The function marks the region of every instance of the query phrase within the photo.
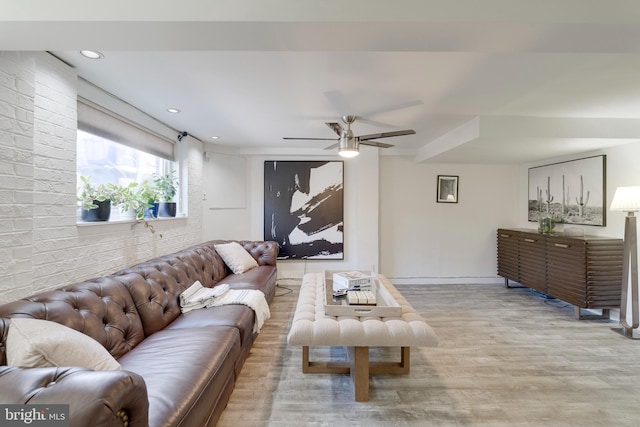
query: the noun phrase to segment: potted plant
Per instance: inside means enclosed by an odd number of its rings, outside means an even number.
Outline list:
[[[78,200],[81,206],[81,219],[86,222],[101,221],[108,221],[110,216],[111,206],[111,191],[107,185],[103,184],[94,185],[90,181],[90,176],[80,176],[82,183],[78,190]]]
[[[148,219],[154,219],[157,217],[158,203],[154,201],[157,197],[157,192],[153,184],[151,184],[148,180],[144,180],[138,187],[137,191],[132,191],[131,196],[131,205],[135,212],[136,224],[142,222],[145,228],[149,229],[150,233],[155,235],[155,229],[153,225],[149,223]],[[163,236],[160,232],[158,237],[162,238]]]
[[[140,204],[136,196],[136,192],[135,190],[138,184],[136,182],[132,182],[126,186],[110,183],[106,185],[111,194],[112,205],[120,207],[120,214],[126,214],[120,218],[122,219],[132,219],[137,216],[137,213],[140,209]]]
[[[142,214],[142,218],[156,218],[158,215],[158,193],[157,189],[153,183],[149,182],[149,180],[144,180],[139,187],[138,194],[138,199],[144,206]],[[138,219],[142,219],[139,216]]]
[[[177,192],[179,183],[175,174],[175,170],[162,175],[154,175],[153,181],[157,191],[159,203],[158,214],[161,217],[176,217],[177,205],[173,200]]]

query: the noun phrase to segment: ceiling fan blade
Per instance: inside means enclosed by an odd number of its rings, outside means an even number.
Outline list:
[[[324,123],[329,127],[339,136],[341,136],[343,129],[338,122],[326,122],[328,123]]]
[[[337,139],[335,138],[317,138],[297,137],[283,137],[284,140],[319,140],[334,141]]]
[[[334,144],[325,148],[325,150],[328,150],[337,148],[339,145],[339,143],[335,143],[337,144]]]
[[[398,131],[385,132],[379,133],[359,136],[358,138],[361,142],[374,139],[391,137],[407,135],[411,135],[417,133],[413,130],[402,130]]]
[[[365,145],[377,147],[382,148],[389,148],[394,146],[395,145],[380,142],[376,141],[360,141],[361,146],[362,145]]]

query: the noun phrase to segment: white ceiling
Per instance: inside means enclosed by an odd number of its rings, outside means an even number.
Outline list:
[[[3,16],[0,20],[0,47],[4,50],[47,50],[77,68],[79,75],[174,128],[213,145],[210,135],[221,136],[215,143],[242,153],[291,153],[318,152],[331,141],[284,141],[282,137],[334,137],[325,121],[339,121],[339,116],[352,113],[361,117],[352,127],[356,135],[412,128],[417,134],[381,140],[396,145],[380,154],[405,154],[426,162],[521,163],[574,154],[640,140],[640,1],[463,0],[337,1],[310,2],[297,0],[245,1],[155,1],[153,10],[145,8],[143,2],[112,1],[98,7],[75,0],[57,1],[55,7],[44,0],[31,0],[31,9],[2,0]],[[80,57],[78,49],[98,49],[105,55],[100,61]],[[172,106],[182,111],[174,116],[165,111]]]

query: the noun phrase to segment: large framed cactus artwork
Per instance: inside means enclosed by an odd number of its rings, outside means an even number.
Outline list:
[[[528,173],[528,220],[537,222],[542,218],[550,218],[556,223],[602,226],[606,226],[606,155],[600,155],[529,168]]]

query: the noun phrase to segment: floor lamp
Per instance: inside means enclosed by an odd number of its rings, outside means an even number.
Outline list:
[[[622,285],[621,290],[620,319],[620,328],[614,328],[614,330],[632,339],[640,339],[640,332],[637,327],[640,325],[638,275],[637,227],[634,212],[640,211],[640,186],[632,187],[617,187],[610,210],[627,212],[625,219],[624,251]],[[631,310],[630,317],[628,314],[628,298],[631,298]]]

